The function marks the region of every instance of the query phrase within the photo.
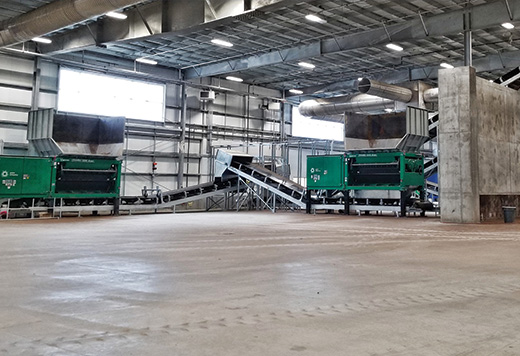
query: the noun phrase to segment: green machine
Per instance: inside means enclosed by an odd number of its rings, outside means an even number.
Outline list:
[[[62,212],[65,206],[82,208],[77,210],[96,212],[102,208],[118,213],[121,177],[121,161],[117,158],[122,155],[123,149],[125,118],[93,116],[59,112],[53,109],[30,111],[28,123],[28,134],[29,148],[28,155],[23,157],[4,155],[0,156],[0,216],[5,217],[23,210],[31,212],[59,207]]]
[[[0,156],[0,198],[16,199],[37,198],[47,199],[58,198],[115,198],[119,196],[121,162],[112,158],[88,157],[62,157],[48,158]]]
[[[346,155],[345,166],[346,173],[345,180],[347,190],[395,190],[404,191],[412,187],[424,187],[424,161],[422,155],[414,153],[406,153],[398,151],[382,152],[370,151],[368,152],[360,152],[350,153]]]
[[[347,215],[351,209],[359,211],[395,211],[404,216],[407,210],[414,202],[414,198],[423,199],[425,182],[424,175],[424,160],[421,154],[404,152],[397,150],[368,150],[364,151],[351,151],[343,155],[317,156],[309,156],[307,160],[307,212],[310,213],[312,206],[327,209],[342,208]],[[312,199],[312,191],[319,191],[324,197]]]

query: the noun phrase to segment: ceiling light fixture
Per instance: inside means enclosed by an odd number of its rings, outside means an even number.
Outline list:
[[[386,47],[395,51],[403,51],[403,47],[400,46],[392,43],[390,43],[386,45]]]
[[[357,78],[358,81],[362,81],[363,79],[363,77],[361,77]]]
[[[227,76],[226,79],[230,81],[239,82],[243,82],[243,79],[238,77],[231,76]]]
[[[230,42],[224,40],[218,39],[213,39],[210,41],[214,44],[225,47],[233,47],[233,44]]]
[[[388,113],[389,113],[393,112],[393,109],[387,108],[383,110]]]
[[[122,20],[127,19],[127,15],[124,14],[119,12],[109,12],[105,14],[107,15],[106,16],[113,18]]]
[[[151,65],[157,65],[158,62],[157,61],[145,58],[138,58],[137,57],[136,62],[138,62]]]
[[[502,24],[501,25],[501,26],[507,29],[512,29],[516,27],[513,24],[509,23],[504,23]]]
[[[40,37],[36,37],[32,39],[32,41],[41,43],[48,44],[52,43],[52,40],[51,40],[47,38]]]
[[[454,66],[450,64],[446,63],[441,63],[440,66],[444,68],[450,69],[454,68]]]
[[[309,14],[305,16],[306,19],[313,22],[322,23],[326,23],[327,21],[317,16],[312,14]]]
[[[289,92],[293,94],[299,95],[303,94],[303,91],[302,90],[294,89],[290,89]]]
[[[314,69],[316,66],[313,64],[305,62],[299,62],[298,65],[302,67],[310,69]]]

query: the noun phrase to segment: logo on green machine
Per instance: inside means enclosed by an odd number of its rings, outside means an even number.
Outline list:
[[[8,172],[6,171],[2,171],[1,176],[4,177],[8,177]]]

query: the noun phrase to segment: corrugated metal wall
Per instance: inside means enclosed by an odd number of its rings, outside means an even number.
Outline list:
[[[32,107],[47,108],[55,107],[57,102],[58,72],[58,66],[50,63],[0,54],[0,140],[4,140],[4,154],[24,154],[27,146],[26,136],[27,114]],[[40,78],[36,83],[35,76],[37,70]],[[33,87],[39,87],[38,91],[33,91]],[[36,92],[40,94],[35,96]]]

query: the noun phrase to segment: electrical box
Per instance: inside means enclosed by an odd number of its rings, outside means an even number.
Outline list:
[[[214,101],[216,97],[215,92],[210,90],[206,90],[208,91],[200,91],[199,96],[200,101]]]
[[[49,195],[51,188],[51,172],[53,164],[51,158],[14,157],[2,156],[0,159],[0,197],[19,197],[23,196],[38,197],[45,197]]]
[[[328,155],[326,156],[307,156],[307,188],[315,190],[344,190],[345,184],[345,155]]]

